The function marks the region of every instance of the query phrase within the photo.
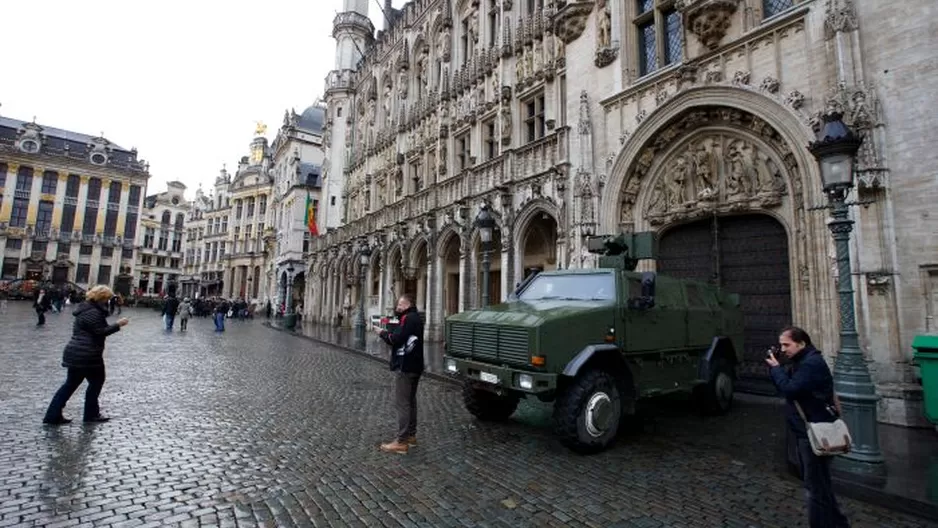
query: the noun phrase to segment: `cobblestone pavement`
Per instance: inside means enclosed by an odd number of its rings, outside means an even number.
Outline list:
[[[562,526],[645,527],[804,526],[800,485],[753,461],[735,456],[733,448],[693,442],[694,430],[704,422],[690,414],[672,413],[659,426],[623,441],[611,451],[592,457],[576,456],[558,445],[548,429],[549,406],[527,403],[509,424],[478,424],[463,410],[458,389],[428,378],[420,386],[420,445],[406,456],[382,454],[376,448],[393,430],[390,375],[382,364],[263,327],[259,322],[229,323],[227,333],[215,334],[210,319],[193,319],[188,333],[164,334],[154,311],[127,310],[132,325],[108,339],[108,379],[102,395],[102,409],[113,421],[89,426],[77,422],[54,429],[40,425],[42,412],[65,373],[59,366],[61,349],[70,332],[71,315],[51,315],[45,328],[36,328],[27,303],[11,303],[0,324],[0,527],[11,526],[433,526],[525,527]],[[842,501],[855,526],[907,527],[928,525],[923,521],[850,500]],[[67,417],[80,418],[82,388],[66,410]],[[747,412],[744,404],[733,414],[737,420]]]

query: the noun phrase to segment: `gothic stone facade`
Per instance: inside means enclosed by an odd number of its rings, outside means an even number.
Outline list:
[[[493,260],[499,297],[503,297],[529,268],[594,266],[583,246],[585,234],[651,230],[659,233],[661,257],[642,266],[667,273],[713,280],[742,295],[747,324],[744,376],[763,377],[762,352],[786,323],[804,325],[830,359],[836,356],[840,323],[833,253],[818,165],[807,149],[825,112],[836,111],[864,138],[857,166],[852,247],[859,331],[880,392],[880,420],[921,426],[920,392],[909,346],[914,334],[935,331],[938,232],[928,210],[938,196],[933,177],[925,173],[938,154],[924,139],[935,118],[924,113],[935,78],[932,5],[926,0],[909,1],[900,8],[850,0],[610,0],[567,2],[469,0],[419,0],[406,5],[392,28],[380,34],[351,78],[344,137],[332,138],[329,156],[345,155],[345,225],[315,241],[309,275],[324,278],[311,286],[312,318],[332,322],[338,312],[350,317],[362,292],[370,313],[389,312],[397,293],[414,291],[435,337],[446,314],[478,305],[479,243],[471,221],[484,202],[497,212],[499,239]],[[373,250],[361,293],[358,253],[365,243]]]

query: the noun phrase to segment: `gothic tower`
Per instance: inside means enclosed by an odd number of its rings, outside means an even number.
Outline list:
[[[342,195],[345,183],[345,168],[353,153],[358,138],[351,137],[355,130],[354,121],[357,116],[353,109],[354,95],[351,75],[358,67],[358,63],[366,49],[373,42],[375,29],[368,15],[368,0],[343,0],[343,11],[337,14],[333,23],[333,36],[336,40],[335,67],[326,77],[324,98],[328,107],[324,135],[325,150],[324,183],[320,220],[320,232],[340,226],[344,221],[344,200]]]

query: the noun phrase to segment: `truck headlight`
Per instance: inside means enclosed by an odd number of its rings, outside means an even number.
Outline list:
[[[533,376],[526,374],[519,374],[518,380],[519,386],[523,389],[529,390],[533,388]]]
[[[451,359],[447,359],[446,362],[446,371],[454,373],[458,372],[456,361]]]

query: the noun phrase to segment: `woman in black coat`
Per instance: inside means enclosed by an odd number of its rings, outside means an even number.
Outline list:
[[[106,318],[108,314],[108,300],[115,294],[106,286],[101,285],[91,288],[86,295],[86,300],[72,311],[75,318],[72,337],[64,349],[62,366],[68,369],[65,383],[58,389],[47,410],[43,422],[56,425],[71,422],[61,414],[69,399],[86,378],[89,385],[86,392],[83,421],[88,422],[103,422],[109,419],[100,415],[98,398],[105,381],[105,369],[103,355],[106,337],[118,331],[129,322],[126,318],[119,319],[116,324],[108,324]]]

